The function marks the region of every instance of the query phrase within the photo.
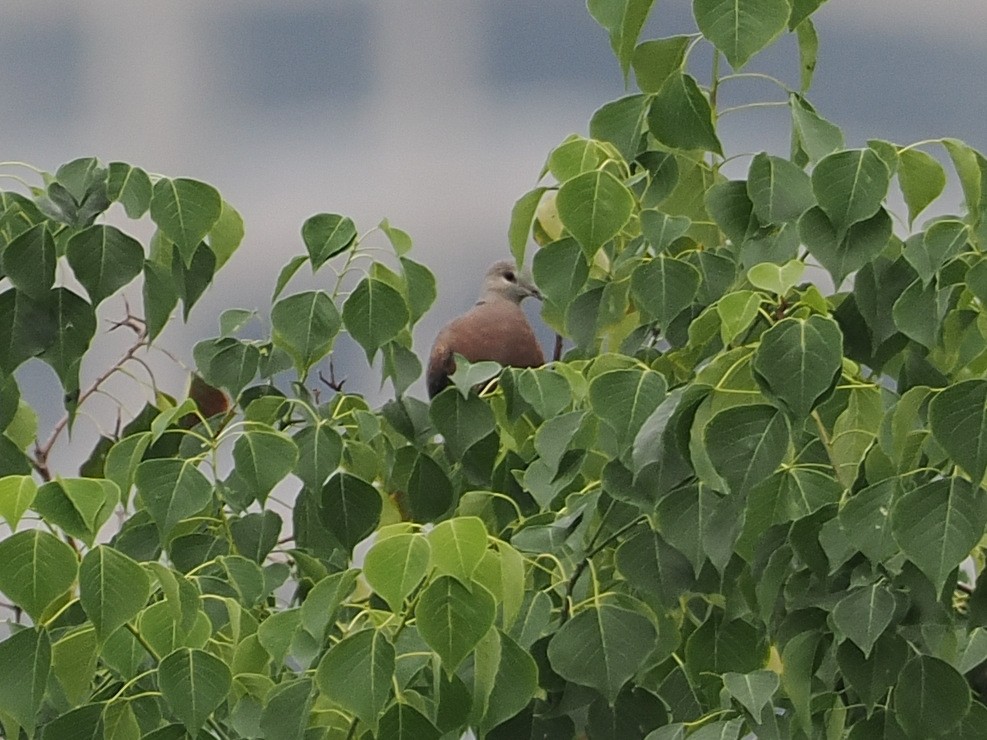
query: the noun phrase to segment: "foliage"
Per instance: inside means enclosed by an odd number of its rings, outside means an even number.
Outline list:
[[[103,437],[79,473],[57,471],[49,454],[108,377],[125,372],[166,327],[179,301],[185,318],[244,235],[240,215],[204,182],[151,175],[129,164],[76,159],[22,192],[0,192],[0,514],[12,532],[0,542],[0,588],[18,616],[0,645],[0,719],[6,737],[457,738],[467,728],[486,738],[609,738],[984,737],[987,713],[963,679],[987,659],[987,586],[966,584],[965,558],[982,565],[987,439],[987,159],[957,139],[845,148],[843,134],[806,99],[818,42],[810,18],[822,0],[694,0],[698,35],[639,41],[653,0],[589,0],[589,10],[607,31],[622,70],[641,89],[595,112],[588,137],[570,136],[549,154],[540,184],[516,202],[510,230],[511,250],[523,262],[534,238],[533,274],[545,297],[542,316],[567,342],[565,358],[539,369],[509,370],[478,393],[471,372],[428,405],[405,392],[422,372],[410,337],[436,295],[430,270],[409,258],[410,237],[384,220],[378,228],[393,254],[368,262],[370,236],[341,214],[315,214],[300,230],[306,253],[288,262],[277,278],[269,320],[234,308],[219,316],[219,335],[194,346],[198,377],[185,401],[158,394],[117,433]],[[721,57],[737,70],[787,30],[799,40],[799,85],[776,83],[782,99],[723,108],[721,96],[764,75],[720,74]],[[722,145],[725,117],[767,102],[792,119],[791,152],[734,155]],[[79,373],[102,315],[142,284],[143,312],[120,322],[135,331],[134,344],[84,388]],[[343,390],[330,362],[336,340],[345,331],[395,391],[380,410]],[[32,357],[51,366],[62,386],[66,416],[42,440],[33,410],[20,399],[18,368]],[[149,217],[157,231],[146,246],[105,219],[115,202],[131,220]],[[334,289],[290,292],[291,279],[304,264],[336,274]],[[965,201],[915,226],[955,174]],[[713,47],[710,79],[696,73],[695,51]],[[890,215],[893,182],[904,197],[905,219]]]

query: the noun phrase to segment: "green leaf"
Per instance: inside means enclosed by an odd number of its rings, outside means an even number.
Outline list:
[[[305,598],[300,609],[301,626],[311,635],[321,641],[327,627],[335,620],[337,611],[352,592],[356,584],[359,571],[352,569],[329,575],[318,581]]]
[[[741,69],[752,56],[767,46],[785,30],[791,10],[789,0],[693,0],[693,12],[700,30],[727,59],[735,70]]]
[[[55,327],[51,342],[39,356],[54,369],[60,380],[67,397],[74,398],[79,388],[79,370],[82,358],[89,347],[96,330],[96,317],[92,306],[82,298],[65,288],[60,287],[53,290],[47,298],[47,309],[50,320]],[[74,400],[68,404],[74,408]]]
[[[667,384],[663,376],[654,371],[636,367],[605,372],[595,377],[589,385],[589,400],[594,413],[601,419],[609,424],[616,433],[619,449],[624,450],[630,447],[645,420],[652,414],[667,393]]]
[[[21,518],[33,502],[38,488],[33,478],[27,475],[13,475],[0,478],[0,514],[6,521],[12,531],[16,529]],[[0,548],[4,543],[0,541]]]
[[[465,585],[470,585],[473,574],[487,549],[487,532],[482,520],[477,517],[469,516],[450,519],[436,525],[426,536],[431,547],[432,563],[437,572],[450,575]]]
[[[21,608],[36,622],[40,621],[46,608],[69,589],[75,581],[78,570],[78,559],[72,548],[49,533],[36,530],[25,530],[11,535],[0,541],[0,559],[5,565],[0,571],[0,590],[15,604]]]
[[[946,662],[929,655],[917,655],[910,660],[901,671],[894,689],[894,708],[897,721],[910,737],[921,738],[939,737],[948,734],[968,712],[971,704],[970,689],[962,675]]]
[[[890,181],[890,172],[886,164],[874,150],[868,148],[836,152],[826,156],[815,167],[811,176],[812,187],[821,209],[827,216],[839,236],[843,236],[852,224],[868,220],[877,213],[883,200],[887,193]]]
[[[575,134],[571,134],[558,146],[550,154],[546,165],[548,171],[560,184],[581,174],[599,169],[608,158],[611,153],[600,142]]]
[[[838,127],[818,115],[804,99],[796,95],[792,95],[789,100],[792,113],[792,128],[793,150],[800,149],[810,162],[816,162],[844,147],[844,138],[842,132]]]
[[[370,585],[388,604],[395,614],[402,614],[404,601],[423,580],[429,569],[431,549],[427,539],[418,534],[404,533],[391,536],[376,542],[366,554],[363,567],[364,575]]]
[[[710,151],[722,155],[722,147],[715,130],[709,101],[692,76],[682,73],[673,73],[665,82],[652,101],[648,114],[648,123],[651,134],[661,143],[673,149]]]
[[[772,293],[780,297],[787,295],[789,291],[799,283],[805,270],[806,264],[799,260],[792,260],[782,265],[771,263],[762,263],[755,265],[748,270],[747,277],[750,283],[755,287]]]
[[[276,545],[283,525],[281,517],[275,512],[268,510],[261,512],[250,513],[229,521],[232,538],[237,552],[259,563],[263,563],[266,557]]]
[[[261,716],[260,725],[265,740],[302,740],[310,721],[309,714],[313,702],[312,679],[306,678],[285,681],[277,685],[267,694],[265,706]]]
[[[631,291],[636,304],[648,318],[658,323],[664,331],[676,316],[691,305],[697,294],[701,281],[701,275],[697,269],[688,263],[681,260],[663,255],[636,266],[631,278]]]
[[[586,262],[586,258],[578,242],[571,238],[565,238],[550,243],[539,249],[533,259],[533,274],[540,291],[547,300],[559,306],[566,306],[579,294],[589,275],[589,268]]]
[[[203,510],[212,500],[212,486],[209,481],[195,466],[194,461],[164,458],[147,460],[139,464],[136,471],[135,480],[141,500],[158,527],[162,541],[167,541],[172,531],[179,522]]]
[[[755,378],[768,394],[779,401],[781,406],[797,422],[803,420],[832,388],[842,370],[843,352],[842,334],[836,322],[827,317],[814,315],[806,319],[787,318],[777,323],[762,335],[754,357],[753,367]]]
[[[301,610],[297,608],[291,608],[274,612],[258,626],[256,635],[260,644],[272,658],[277,666],[282,666],[301,624]]]
[[[772,699],[780,684],[778,674],[770,670],[760,670],[745,674],[730,672],[723,674],[724,686],[731,696],[748,710],[756,723],[760,723],[763,709],[771,703]]]
[[[177,250],[172,253],[172,278],[183,304],[183,317],[186,322],[192,308],[210,285],[216,269],[216,256],[206,243],[202,242],[192,255],[190,265],[186,265],[181,255]]]
[[[54,284],[57,258],[55,243],[45,224],[38,224],[21,233],[7,244],[0,252],[0,269],[15,287],[34,299],[42,301]]]
[[[218,191],[205,183],[190,179],[182,178],[175,179],[161,178],[154,184],[150,207],[151,218],[166,236],[177,246],[186,266],[191,266],[197,248],[219,219],[222,211],[222,200]]]
[[[980,206],[984,189],[983,169],[980,162],[982,155],[970,146],[959,140],[947,138],[941,140],[951,159],[963,190],[966,209],[971,216],[975,215]]]
[[[905,664],[911,653],[908,643],[892,631],[888,631],[878,638],[868,658],[850,641],[844,641],[837,650],[837,662],[840,669],[858,696],[870,712],[876,704],[884,702],[890,689],[896,684],[900,670]]]
[[[899,160],[898,173],[899,182],[908,210],[908,222],[910,227],[918,215],[923,211],[943,192],[946,182],[944,169],[935,158],[921,150],[905,148],[898,151]]]
[[[645,93],[657,93],[671,75],[681,71],[687,49],[691,39],[687,36],[672,36],[643,42],[636,47],[632,56],[632,63],[638,87]]]
[[[887,629],[894,615],[896,603],[894,597],[884,584],[874,584],[852,591],[835,606],[832,613],[832,619],[834,627],[858,646],[864,654],[865,658],[869,656],[874,645],[883,632]]]
[[[455,500],[455,490],[445,470],[429,455],[421,453],[416,457],[407,486],[407,501],[413,521],[424,522],[437,520],[449,510]]]
[[[547,188],[539,186],[531,190],[516,201],[512,209],[510,222],[508,230],[508,240],[511,252],[517,265],[522,265],[531,233],[532,226],[539,203]]]
[[[94,307],[133,280],[142,270],[144,263],[144,250],[139,242],[116,228],[106,225],[94,225],[73,235],[66,248],[66,257],[76,277],[86,290]]]
[[[222,337],[217,339],[207,340],[197,343],[193,349],[193,355],[199,373],[208,384],[218,388],[226,388],[233,397],[237,397],[240,393],[256,376],[260,361],[260,353],[256,346],[231,337]]]
[[[401,264],[405,279],[407,304],[410,312],[409,324],[414,324],[428,311],[437,297],[435,276],[427,267],[406,257],[400,257]]]
[[[617,235],[630,218],[634,207],[634,197],[628,188],[609,172],[598,170],[581,174],[563,183],[558,192],[556,203],[560,219],[566,228],[580,244],[587,256],[592,257],[604,244]]]
[[[277,278],[274,292],[272,296],[272,302],[276,302],[281,293],[301,266],[309,259],[304,255],[297,255],[282,266]]]
[[[758,315],[762,297],[753,291],[743,290],[729,293],[721,298],[716,304],[716,311],[721,321],[720,332],[724,344],[729,344],[740,338],[741,334],[747,331]]]
[[[465,398],[458,392],[447,391],[436,396],[432,401],[429,411],[429,416],[436,429],[443,437],[448,450],[455,459],[461,458],[472,445],[489,435],[495,428],[494,414],[485,402],[475,395]]]
[[[349,218],[337,214],[321,213],[307,218],[302,227],[302,237],[308,251],[309,257],[314,270],[318,270],[325,262],[355,244],[357,237],[357,230],[353,221]]]
[[[641,210],[640,216],[642,232],[658,255],[668,249],[677,239],[686,234],[692,224],[690,218],[683,216],[670,216],[659,211],[651,209]]]
[[[805,172],[788,160],[768,155],[762,152],[753,158],[748,174],[747,189],[755,213],[760,222],[767,224],[778,224],[794,222],[807,210],[816,204],[810,178]]]
[[[969,474],[972,480],[979,484],[987,470],[987,381],[978,379],[959,382],[944,389],[931,400],[928,411],[929,425],[935,439],[957,464]]]
[[[394,648],[378,630],[364,630],[346,638],[332,646],[321,661],[315,679],[320,690],[346,711],[351,712],[367,725],[374,726],[391,693],[391,684],[394,674]]]
[[[775,408],[761,404],[728,408],[716,414],[703,430],[703,438],[711,463],[729,488],[729,492],[738,495],[743,495],[771,474],[786,456],[790,442],[789,426],[786,417]]]
[[[420,594],[415,611],[416,623],[421,637],[438,655],[447,674],[452,674],[487,632],[493,624],[496,612],[496,604],[494,598],[486,588],[474,583],[471,590],[451,576],[438,576]],[[439,551],[433,547],[433,555]]]
[[[80,601],[83,609],[95,627],[100,640],[104,641],[116,630],[137,615],[144,607],[150,595],[150,581],[144,569],[132,559],[112,548],[104,545],[98,545],[87,553],[82,561],[79,573]]]
[[[76,478],[58,478],[39,487],[33,507],[46,521],[60,527],[68,533],[91,544],[97,533],[108,520],[120,501],[120,492],[116,484],[109,480]]]
[[[399,228],[392,226],[386,217],[378,224],[378,228],[385,234],[392,246],[395,252],[399,257],[403,257],[413,247],[413,242],[410,235],[405,231]]]
[[[110,200],[120,202],[123,206],[128,217],[135,220],[144,215],[149,208],[152,195],[152,184],[146,172],[142,169],[123,162],[111,162],[108,166],[107,194]]]
[[[889,479],[860,490],[847,500],[842,506],[839,513],[839,522],[849,540],[869,559],[875,563],[885,561],[899,551],[893,537],[889,518],[896,487],[895,479]]]
[[[538,669],[534,658],[509,636],[497,630],[491,630],[478,648],[476,656],[475,682],[479,684],[481,676],[493,678],[482,685],[474,688],[474,712],[481,717],[480,725],[481,731],[489,730],[521,712],[533,698],[538,687]],[[488,640],[493,649],[482,649]],[[482,696],[482,703],[476,700]]]
[[[57,324],[45,305],[32,299],[26,293],[12,289],[0,293],[0,316],[6,317],[0,324],[0,370],[11,373],[24,361],[43,352],[52,345],[58,332],[66,332],[65,326]]]
[[[144,281],[142,293],[145,317],[147,323],[148,337],[151,341],[156,338],[168,323],[178,301],[178,291],[172,276],[172,271],[166,267],[150,261],[145,261],[143,266],[144,274]]]
[[[904,257],[920,276],[924,285],[928,285],[943,266],[965,248],[969,237],[969,227],[961,221],[949,219],[934,223],[923,233],[916,234],[906,240],[902,253]]]
[[[298,450],[298,456],[294,472],[308,488],[315,490],[321,489],[331,474],[335,472],[339,466],[342,458],[343,442],[339,434],[328,424],[322,423],[316,425],[303,427],[293,438]]]
[[[798,42],[800,66],[800,92],[804,94],[811,86],[817,62],[819,41],[815,27],[811,20],[807,19],[794,26]],[[789,28],[792,28],[792,18],[789,18]]]
[[[299,456],[299,450],[292,438],[266,425],[250,422],[236,441],[233,448],[233,457],[237,476],[247,487],[251,494],[263,503],[273,488],[294,468]]]
[[[635,158],[643,146],[645,122],[649,99],[644,95],[629,95],[606,104],[593,113],[590,122],[590,137],[613,144],[624,158],[629,161]]]
[[[655,0],[619,0],[615,2],[608,0],[588,0],[587,5],[589,11],[596,21],[609,32],[611,46],[618,60],[626,82],[635,45]]]
[[[289,353],[300,377],[305,377],[313,365],[324,357],[331,349],[336,336],[341,328],[341,316],[329,295],[323,291],[308,291],[283,298],[273,305],[271,313],[272,335],[275,345]]]
[[[886,246],[892,234],[892,222],[887,212],[882,207],[869,219],[855,223],[841,236],[834,225],[820,208],[814,207],[805,213],[799,223],[799,233],[803,242],[810,253],[833,277],[838,287],[847,275],[863,267],[877,257]]]
[[[225,699],[232,686],[232,676],[229,668],[222,660],[201,649],[180,648],[163,659],[157,668],[158,684],[162,696],[173,712],[191,734],[196,734]]]
[[[47,630],[23,629],[0,642],[0,664],[7,668],[0,673],[0,715],[11,718],[32,737],[45,696],[51,665],[51,644]],[[5,729],[10,729],[5,718]]]
[[[859,468],[876,438],[883,412],[881,393],[878,388],[871,386],[852,388],[848,405],[835,422],[830,438],[830,461],[837,467],[837,480],[848,489],[852,488],[857,477]]]
[[[953,477],[945,479],[937,479],[906,492],[897,499],[891,513],[891,520],[894,537],[906,555],[940,590],[952,571],[967,557],[980,538],[987,523],[987,503],[980,488],[961,478]]]
[[[605,602],[592,605],[576,614],[555,633],[548,644],[548,657],[553,669],[568,681],[599,690],[612,705],[620,690],[648,658],[649,650],[642,647],[653,645],[658,635],[650,620],[636,612]]]
[[[398,740],[439,740],[441,734],[428,718],[409,704],[394,702],[380,719],[377,737]]]
[[[383,281],[371,278],[364,278],[349,296],[343,307],[342,317],[344,325],[351,335],[364,349],[370,363],[379,348],[397,336],[407,325],[410,317],[408,306],[403,296],[395,289]]]
[[[360,478],[345,472],[338,472],[333,475],[322,489],[320,504],[320,512],[324,523],[345,548],[350,551],[377,527],[383,507],[381,497],[376,488]]]

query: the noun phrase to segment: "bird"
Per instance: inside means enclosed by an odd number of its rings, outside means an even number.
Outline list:
[[[494,361],[502,365],[525,368],[542,366],[545,361],[543,352],[520,305],[525,298],[532,297],[541,300],[542,296],[530,278],[518,270],[512,260],[501,260],[488,267],[479,301],[468,311],[445,325],[437,335],[430,354],[426,375],[427,390],[430,400],[451,383],[449,377],[455,370],[455,354],[459,354],[471,362]]]

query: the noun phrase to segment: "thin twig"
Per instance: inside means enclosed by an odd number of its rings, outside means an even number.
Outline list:
[[[133,345],[127,349],[121,358],[97,377],[90,386],[80,393],[76,403],[78,409],[89,397],[100,391],[102,384],[115,374],[147,344],[147,337],[146,328],[138,319],[131,323],[132,316],[125,321],[116,323],[114,327],[127,326],[135,331],[137,336]],[[67,412],[56,424],[46,442],[35,446],[34,457],[31,461],[32,466],[46,482],[52,479],[51,472],[48,466],[48,459],[53,447],[70,421],[70,416]]]

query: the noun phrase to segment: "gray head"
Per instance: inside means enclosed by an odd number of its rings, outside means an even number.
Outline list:
[[[528,274],[517,270],[515,263],[510,260],[501,260],[490,266],[486,273],[485,278],[483,295],[481,302],[496,298],[505,298],[517,304],[527,297],[543,298]]]

